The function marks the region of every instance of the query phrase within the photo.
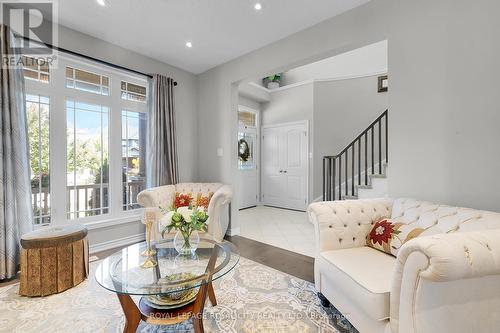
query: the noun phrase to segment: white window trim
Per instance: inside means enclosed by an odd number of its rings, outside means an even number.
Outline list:
[[[50,78],[48,83],[40,82],[33,80],[25,80],[26,93],[50,97],[50,103],[50,180],[51,202],[51,225],[57,225],[71,223],[81,223],[92,229],[104,227],[141,220],[143,209],[123,210],[122,181],[121,166],[122,162],[121,131],[121,111],[126,110],[139,112],[148,114],[148,103],[125,100],[121,99],[121,80],[148,87],[145,98],[149,98],[148,79],[133,75],[127,72],[89,61],[67,54],[59,53],[57,69],[50,68]],[[67,219],[66,166],[66,141],[64,138],[64,149],[53,149],[55,141],[61,143],[61,137],[66,138],[66,103],[67,99],[105,106],[109,107],[109,183],[108,214],[72,219]],[[101,95],[66,87],[66,66],[80,69],[109,77],[110,87],[109,95]],[[44,225],[35,225],[36,229]]]

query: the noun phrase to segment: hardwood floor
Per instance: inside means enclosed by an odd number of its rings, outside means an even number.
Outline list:
[[[225,238],[238,246],[241,256],[257,262],[283,272],[310,282],[314,282],[314,258],[263,243],[250,239],[239,236],[226,236]]]
[[[263,243],[250,239],[239,236],[226,236],[225,238],[235,244],[239,249],[241,256],[273,268],[280,271],[310,282],[314,282],[314,272],[313,268],[314,262],[314,258]],[[115,248],[92,254],[100,259],[103,259],[126,246]],[[18,278],[0,283],[0,287],[12,284],[18,282]]]

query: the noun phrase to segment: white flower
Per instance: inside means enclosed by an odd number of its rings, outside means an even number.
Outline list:
[[[191,217],[193,213],[193,210],[188,207],[179,207],[177,210],[177,212],[181,214],[186,222],[190,223],[191,221]]]
[[[162,217],[159,221],[161,229],[163,229],[167,226],[171,224],[172,220],[172,217],[175,212],[174,211],[170,211]]]
[[[197,208],[196,206],[196,211],[204,211],[206,214],[207,210],[204,206],[198,206]]]

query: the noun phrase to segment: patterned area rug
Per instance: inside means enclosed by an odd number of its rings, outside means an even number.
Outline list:
[[[239,264],[233,271],[214,283],[218,304],[213,308],[208,301],[205,310],[204,326],[206,332],[228,332],[285,333],[302,332],[341,333],[353,331],[348,322],[333,309],[326,311],[322,308],[316,295],[313,284],[288,275],[247,259],[242,258]],[[0,288],[0,331],[5,332],[70,333],[83,332],[123,332],[124,318],[116,295],[99,286],[95,280],[93,273],[99,263],[91,263],[91,277],[78,286],[62,293],[42,298],[28,298],[17,295],[18,283]],[[192,332],[192,322],[188,321],[176,326],[155,326],[142,323],[137,332],[146,333],[181,332]]]

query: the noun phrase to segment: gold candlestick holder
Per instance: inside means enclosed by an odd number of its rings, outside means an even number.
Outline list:
[[[140,255],[147,257],[145,261],[141,266],[143,268],[151,268],[156,266],[157,262],[154,258],[157,252],[151,245],[151,240],[152,226],[156,219],[156,211],[146,210],[144,216],[144,223],[146,226],[146,239],[147,245],[146,249]]]

